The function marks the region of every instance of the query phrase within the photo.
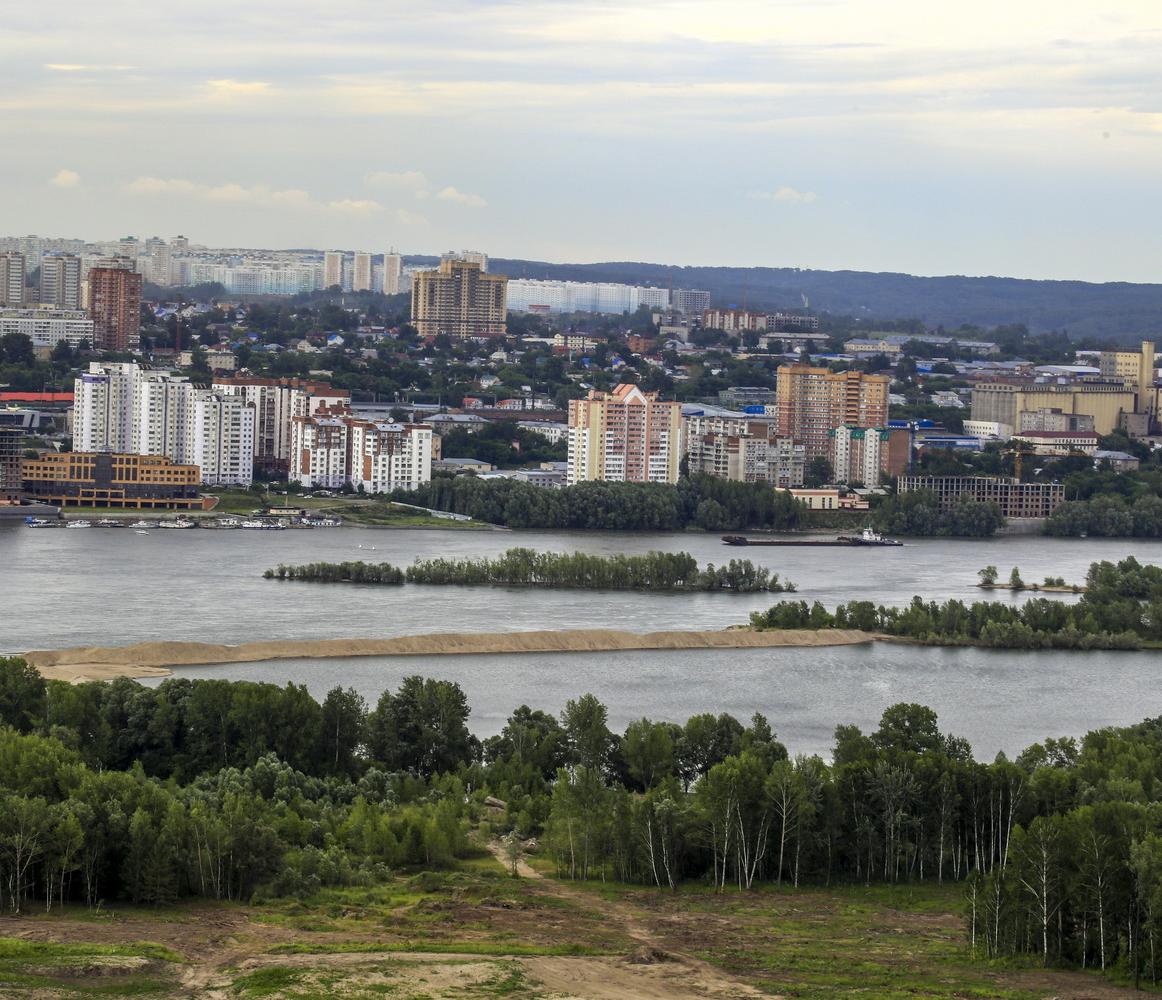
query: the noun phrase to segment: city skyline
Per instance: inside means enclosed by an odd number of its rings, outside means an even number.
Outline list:
[[[212,0],[192,12],[126,6],[100,10],[69,0],[49,14],[29,7],[14,13],[0,45],[5,114],[0,130],[9,154],[4,207],[9,229],[18,232],[197,232],[208,245],[406,247],[437,253],[450,246],[479,245],[498,256],[573,262],[635,259],[677,264],[746,265],[1157,282],[1162,238],[1151,224],[1161,198],[1153,181],[1162,157],[1162,113],[1155,110],[1162,35],[1153,5],[1125,0],[1094,10],[1032,2],[1017,10],[995,1],[930,8],[909,0],[869,8],[849,0],[826,4],[648,2],[629,11],[606,4],[459,2],[434,10],[357,3],[322,23],[289,4],[244,10]]]

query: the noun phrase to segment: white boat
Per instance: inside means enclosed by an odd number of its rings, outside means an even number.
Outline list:
[[[150,533],[148,530],[142,529],[135,529],[135,533],[146,535]]]
[[[108,518],[103,518],[96,522],[96,527],[111,528],[119,528],[125,526],[125,522],[120,520]]]
[[[81,519],[66,522],[65,528],[88,528],[92,527],[92,521]]]
[[[164,520],[159,522],[158,527],[162,529],[192,529],[198,526],[196,521],[188,518],[179,517],[173,520]]]
[[[284,530],[286,525],[278,522],[255,519],[249,519],[242,521],[240,527],[244,529],[267,530]]]
[[[159,527],[159,522],[147,520],[140,520],[130,524],[130,527],[136,529],[153,529]]]
[[[35,528],[43,528],[56,527],[60,524],[58,521],[30,516],[25,518],[25,526]]]
[[[343,522],[339,518],[321,517],[305,517],[300,520],[300,524],[312,527],[337,527],[341,526]]]

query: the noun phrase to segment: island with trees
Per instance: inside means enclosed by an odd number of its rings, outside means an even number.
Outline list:
[[[997,602],[925,601],[917,595],[906,608],[878,606],[869,601],[853,601],[829,611],[819,602],[782,602],[763,612],[752,613],[750,623],[755,629],[856,629],[888,637],[941,645],[973,645],[1013,649],[1137,649],[1162,645],[1162,567],[1140,564],[1132,556],[1117,563],[1103,562],[1091,564],[1082,596],[1075,604],[1047,598],[1032,599],[1019,607]],[[1015,569],[1016,584],[1013,589],[1024,588]]]
[[[539,552],[525,548],[512,548],[496,558],[420,559],[404,570],[387,563],[372,565],[361,563],[314,563],[301,566],[280,566],[263,572],[266,579],[382,584],[456,585],[475,586],[536,587],[557,589],[728,592],[795,592],[795,585],[764,567],[757,567],[749,560],[732,559],[723,565],[701,567],[691,554],[654,551],[642,554],[602,556],[576,552],[568,553]]]

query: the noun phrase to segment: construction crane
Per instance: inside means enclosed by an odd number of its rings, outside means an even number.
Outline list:
[[[1022,471],[1022,460],[1025,455],[1032,455],[1036,453],[1028,450],[1024,447],[1024,442],[1013,442],[1014,462],[1014,476],[1019,483],[1021,481]]]

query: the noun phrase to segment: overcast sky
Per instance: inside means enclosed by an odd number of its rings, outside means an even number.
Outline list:
[[[443,0],[437,3],[198,0],[192,4],[61,0],[9,5],[0,37],[0,232],[104,238],[183,234],[209,245],[344,247],[417,252],[479,247],[494,255],[565,261],[624,260],[1150,281],[1162,280],[1162,7],[1160,0],[869,0],[653,2]]]

